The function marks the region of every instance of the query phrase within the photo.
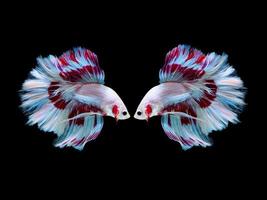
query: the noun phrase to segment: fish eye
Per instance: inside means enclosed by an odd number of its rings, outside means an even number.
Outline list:
[[[140,116],[142,113],[141,111],[138,111],[137,114],[138,115]]]
[[[124,111],[122,113],[124,116],[128,114],[126,113],[128,112]]]

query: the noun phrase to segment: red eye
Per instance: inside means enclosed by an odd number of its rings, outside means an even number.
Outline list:
[[[119,109],[117,105],[114,105],[112,108],[112,113],[115,115],[113,116],[117,116],[119,113]]]
[[[152,108],[150,104],[149,103],[146,107],[146,108],[145,112],[148,117],[150,116],[152,112]]]

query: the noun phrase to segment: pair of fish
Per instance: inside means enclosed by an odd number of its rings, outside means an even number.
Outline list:
[[[238,123],[237,113],[241,111],[244,104],[244,90],[243,83],[239,77],[235,75],[235,71],[227,62],[227,54],[219,55],[212,53],[206,55],[198,50],[186,45],[179,45],[166,54],[165,64],[159,71],[160,84],[152,88],[144,97],[138,107],[134,117],[140,120],[147,120],[154,116],[161,116],[162,127],[169,138],[180,143],[183,149],[186,150],[194,146],[211,146],[211,141],[207,135],[214,130],[221,130],[227,126],[229,122]],[[22,102],[21,106],[29,117],[28,124],[32,125],[37,124],[40,129],[47,132],[54,132],[58,136],[54,145],[61,148],[70,146],[82,151],[87,142],[95,139],[99,134],[103,126],[103,116],[113,117],[117,120],[124,120],[130,117],[125,105],[117,93],[112,89],[104,85],[105,72],[100,68],[97,56],[89,50],[79,47],[69,51],[58,57],[52,55],[37,58],[37,67],[30,72],[31,77],[24,82],[21,94]]]

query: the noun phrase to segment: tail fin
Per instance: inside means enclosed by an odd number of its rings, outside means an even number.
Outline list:
[[[167,54],[164,67],[160,71],[160,83],[172,81],[182,84],[191,94],[191,98],[187,99],[183,102],[175,104],[163,109],[176,113],[183,112],[190,115],[193,113],[193,117],[201,120],[192,120],[192,118],[182,117],[176,116],[176,119],[181,123],[179,128],[173,128],[175,119],[167,115],[162,117],[162,125],[166,133],[171,136],[175,135],[179,138],[173,137],[169,138],[174,138],[187,148],[195,145],[208,146],[207,139],[203,136],[207,135],[214,130],[221,130],[228,126],[229,122],[235,123],[239,122],[237,114],[240,112],[245,104],[244,101],[245,89],[242,81],[236,74],[234,68],[227,63],[227,54],[219,55],[212,53],[205,55],[200,51],[184,45],[179,45]],[[181,138],[191,138],[187,144],[185,145],[181,142]],[[202,135],[206,140],[195,139],[191,135],[198,136]],[[170,123],[167,123],[169,118],[171,118]],[[184,133],[187,137],[181,137]]]
[[[68,51],[58,58],[51,55],[46,58],[39,57],[37,60],[37,67],[30,72],[31,77],[23,83],[21,94],[22,103],[21,107],[29,117],[28,124],[31,125],[37,124],[40,129],[47,132],[54,132],[60,138],[55,145],[60,147],[71,146],[81,150],[86,142],[96,137],[102,128],[103,123],[102,116],[97,116],[94,114],[98,111],[101,115],[101,110],[95,106],[84,104],[73,99],[76,90],[84,83],[104,83],[104,71],[99,67],[96,55],[91,51],[81,48],[77,48],[72,51]],[[87,112],[90,116],[84,116],[75,120],[68,120],[69,118]],[[89,113],[93,111],[91,116]]]
[[[32,125],[37,124],[40,129],[47,132],[53,132],[60,136],[64,131],[68,123],[63,121],[68,118],[69,110],[67,106],[70,102],[72,97],[72,93],[68,93],[69,99],[63,97],[64,90],[63,89],[63,83],[52,81],[54,82],[50,82],[50,80],[45,78],[40,78],[34,74],[42,75],[34,69],[32,72],[33,77],[25,81],[22,88],[21,94],[22,104],[21,106],[26,114],[29,115],[28,125]],[[72,86],[66,86],[70,88]],[[61,122],[63,123],[56,123]]]

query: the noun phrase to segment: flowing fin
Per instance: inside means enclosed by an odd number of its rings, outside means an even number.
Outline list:
[[[179,45],[169,52],[166,56],[165,63],[159,72],[160,82],[161,83],[172,81],[177,82],[185,82],[197,80],[202,79],[213,79],[219,74],[224,75],[220,73],[224,71],[229,67],[229,71],[235,71],[227,65],[227,55],[223,54],[224,55],[218,55],[214,53],[211,53],[207,55],[204,54],[200,51],[189,46],[185,45]]]
[[[70,102],[62,97],[61,92],[57,89],[59,89],[59,85],[54,82],[50,83],[48,80],[44,80],[35,78],[36,79],[30,79],[25,81],[21,93],[22,104],[21,106],[25,113],[29,115],[28,124],[31,125],[37,124],[40,129],[47,132],[55,132],[58,136],[64,133],[67,122],[58,124],[57,122],[62,121],[68,118],[69,111],[68,107],[70,106]]]
[[[242,81],[236,74],[234,68],[227,63],[227,54],[219,55],[212,53],[205,55],[200,51],[185,45],[179,45],[167,54],[164,65],[160,71],[159,75],[160,79],[160,83],[171,82],[176,82],[181,84],[187,91],[186,96],[178,94],[169,98],[173,101],[166,103],[160,112],[162,116],[162,125],[165,131],[170,138],[175,140],[185,147],[182,148],[189,148],[193,145],[209,146],[206,136],[211,132],[215,130],[221,130],[227,126],[229,122],[238,123],[238,114],[242,109],[245,104],[244,101],[245,89]],[[193,117],[186,117],[185,113],[189,115]],[[197,139],[191,136],[198,136]],[[170,115],[176,112],[176,115]],[[186,142],[182,142],[184,138]],[[185,114],[178,114],[182,112]]]
[[[197,107],[196,109],[197,115],[199,118],[203,119],[202,121],[198,121],[198,123],[201,128],[202,132],[206,135],[207,135],[211,132],[217,130],[221,130],[227,127],[229,123],[230,122],[234,124],[238,123],[239,122],[237,113],[232,110],[228,108],[219,101],[215,100],[217,101],[212,102],[212,103],[209,107],[205,108],[201,108]]]
[[[92,97],[88,96],[86,101],[77,96],[76,92],[83,84],[90,83],[95,83],[104,84],[104,72],[99,66],[97,56],[91,51],[81,48],[76,48],[65,53],[61,57],[56,57],[51,55],[46,58],[37,57],[37,67],[30,72],[31,77],[24,82],[21,92],[22,108],[29,117],[28,124],[31,125],[37,124],[40,129],[47,132],[55,132],[62,141],[66,137],[72,137],[79,139],[84,137],[83,141],[78,142],[68,141],[65,145],[57,143],[57,146],[74,146],[81,150],[86,142],[97,136],[101,129],[103,124],[103,120],[101,115],[104,115],[103,111],[98,107],[97,100]],[[90,113],[90,116],[86,115],[82,113]],[[96,126],[90,125],[95,122]]]
[[[95,139],[100,133],[102,129],[103,125],[103,117],[99,115],[91,115],[84,118],[84,122],[81,126],[81,124],[70,123],[67,128],[63,135],[62,135],[56,140],[55,145],[57,147],[63,148],[64,147],[73,147],[76,149],[81,150],[83,149],[85,144],[90,141]]]
[[[65,53],[57,59],[57,66],[60,72],[59,74],[61,78],[67,81],[75,82],[92,83],[97,83],[104,84],[104,72],[99,66],[98,59],[96,55],[92,52],[89,50],[79,47],[80,48],[76,48],[72,51],[69,51]]]
[[[159,74],[160,79],[160,83],[162,83],[172,81],[179,82],[198,79],[202,77],[204,73],[204,70],[207,65],[209,59],[200,51],[192,48],[189,47],[191,46],[183,45],[179,45],[179,46],[170,51],[166,56],[164,65],[160,71]]]
[[[161,118],[161,123],[163,128],[165,132],[169,138],[180,143],[182,147],[183,150],[186,150],[194,146],[200,146],[204,147],[212,145],[211,144],[210,139],[205,135],[202,133],[201,129],[198,124],[191,120],[190,119],[191,123],[187,124],[183,124],[181,121],[181,117],[179,115],[167,114],[168,115],[163,115]]]

